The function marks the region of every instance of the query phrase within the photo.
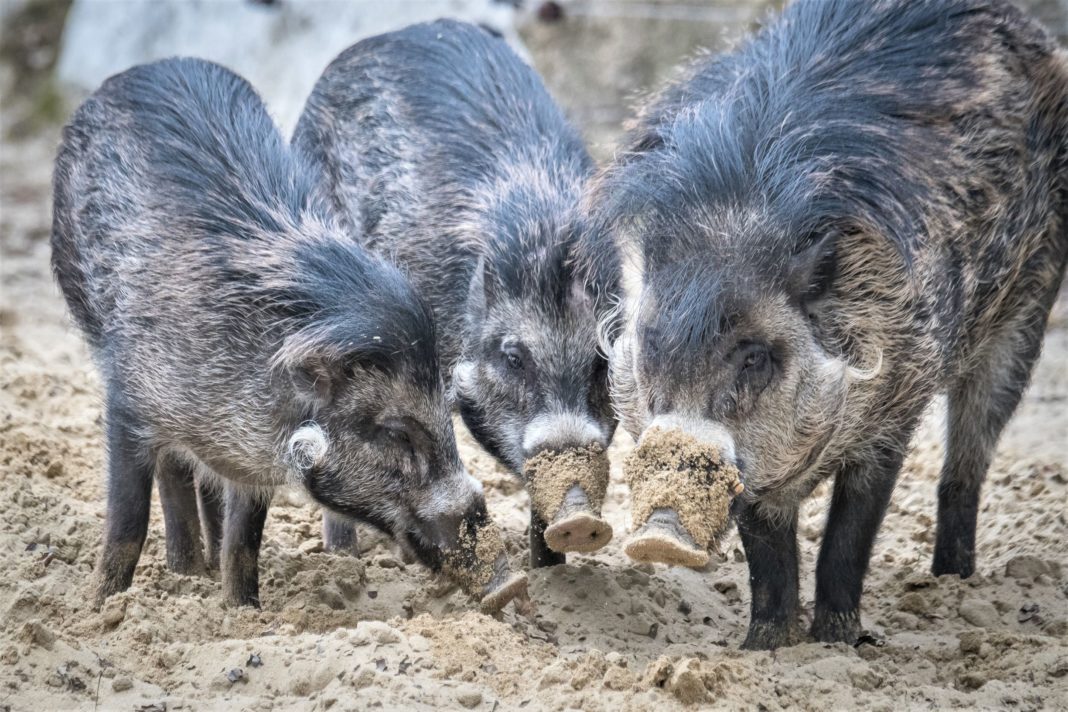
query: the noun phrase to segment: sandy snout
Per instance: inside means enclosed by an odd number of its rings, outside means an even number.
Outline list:
[[[738,469],[724,460],[716,447],[703,443],[682,431],[653,428],[643,434],[636,448],[625,460],[624,473],[631,491],[632,517],[636,529],[625,545],[624,550],[633,560],[701,568],[708,564],[710,548],[727,527],[731,499],[743,490]]]
[[[524,472],[533,508],[548,525],[545,531],[545,543],[556,552],[590,552],[598,550],[611,541],[613,533],[610,525],[600,517],[609,479],[609,462],[605,449],[598,444],[580,448],[572,448],[560,451],[542,451],[527,461]]]
[[[490,520],[479,527],[463,527],[456,547],[447,554],[443,569],[444,573],[470,595],[479,599],[482,610],[486,612],[496,612],[515,599],[517,607],[525,607],[528,600],[528,582],[526,573],[513,574],[510,569],[504,544],[499,528]]]

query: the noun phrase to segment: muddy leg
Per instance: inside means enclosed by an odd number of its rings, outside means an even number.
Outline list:
[[[205,558],[207,567],[212,570],[218,570],[220,563],[220,553],[223,535],[224,505],[224,494],[221,486],[213,483],[209,484],[198,480],[196,484],[196,492],[205,549]]]
[[[149,522],[154,460],[149,448],[135,436],[136,424],[134,417],[124,406],[121,394],[113,387],[109,389],[106,411],[109,466],[107,502],[107,516],[102,551],[97,568],[98,587],[96,605],[100,605],[109,595],[128,589],[146,537]]]
[[[551,550],[546,543],[544,535],[547,524],[543,519],[532,510],[531,512],[529,542],[530,546],[530,568],[537,568],[557,565],[566,563],[566,555]]]
[[[269,499],[249,494],[240,488],[227,483],[225,490],[225,507],[224,532],[221,558],[224,596],[227,605],[260,607],[258,584],[258,558],[264,526],[269,505]]]
[[[811,634],[817,641],[854,643],[861,630],[860,599],[873,543],[891,496],[907,446],[907,438],[897,447],[880,449],[874,464],[844,468],[836,475],[833,494],[817,565],[816,604]]]
[[[163,454],[157,462],[156,476],[164,518],[168,567],[173,571],[183,574],[205,575],[206,569],[200,532],[201,528],[198,513],[193,465],[185,460],[170,454]]]
[[[325,550],[332,553],[347,554],[358,557],[359,551],[355,522],[323,510],[322,532]]]
[[[748,561],[751,593],[751,617],[747,636],[741,647],[745,649],[773,649],[798,642],[797,620],[798,612],[798,558],[796,534],[797,516],[796,510],[787,522],[779,523],[767,520],[752,505],[735,499],[733,510]]]

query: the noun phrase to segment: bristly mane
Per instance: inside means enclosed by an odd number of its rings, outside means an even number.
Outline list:
[[[615,170],[605,174],[600,187],[602,231],[625,231],[634,220],[660,228],[642,235],[672,233],[684,249],[702,247],[680,243],[708,240],[708,235],[691,227],[703,218],[687,206],[743,206],[763,212],[781,226],[783,239],[804,240],[812,232],[846,219],[860,226],[878,226],[907,262],[927,227],[918,206],[930,201],[939,179],[950,177],[949,147],[932,140],[936,133],[912,130],[918,124],[949,121],[954,98],[973,90],[977,69],[966,54],[967,44],[938,41],[969,16],[984,12],[964,2],[897,3],[891,13],[877,4],[840,0],[823,0],[791,4],[780,19],[729,54],[699,59],[643,113],[628,140],[629,150]],[[937,181],[919,180],[895,157],[920,154]],[[646,244],[645,258],[657,261],[660,245]],[[787,254],[798,246],[782,245]]]
[[[108,90],[120,92],[135,131],[141,136],[157,187],[149,198],[163,214],[181,214],[200,238],[194,248],[204,252],[203,268],[213,272],[214,282],[225,286],[235,319],[246,318],[248,306],[271,313],[288,330],[300,333],[288,343],[352,354],[386,365],[403,355],[435,382],[437,367],[433,321],[428,307],[396,268],[366,251],[339,228],[328,206],[317,196],[316,172],[304,156],[287,146],[254,90],[246,81],[219,65],[195,59],[176,59],[145,65],[109,80]]]

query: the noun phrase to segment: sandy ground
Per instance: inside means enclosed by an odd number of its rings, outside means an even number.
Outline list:
[[[706,572],[631,565],[620,552],[630,505],[618,466],[632,444],[622,435],[612,448],[613,472],[604,511],[617,536],[604,552],[530,574],[537,613],[524,619],[509,609],[497,618],[484,616],[458,594],[449,594],[418,565],[406,565],[387,540],[364,530],[361,559],[323,554],[318,541],[319,513],[293,495],[280,492],[267,523],[261,563],[263,610],[225,610],[217,580],[178,576],[165,569],[162,520],[158,505],[132,589],[112,599],[100,613],[91,609],[92,573],[104,514],[100,392],[86,349],[69,323],[48,271],[49,176],[56,135],[3,146],[0,232],[2,303],[0,321],[0,568],[0,710],[226,710],[501,709],[665,710],[692,704],[746,709],[931,708],[1066,709],[1068,700],[1068,300],[1058,304],[1033,386],[1003,440],[981,504],[979,574],[968,580],[929,577],[936,481],[941,455],[939,413],[935,407],[905,469],[875,550],[864,599],[864,619],[872,634],[859,646],[805,644],[771,653],[739,652],[748,616],[747,568],[735,533],[725,540],[722,557]],[[485,482],[489,505],[516,565],[524,567],[528,497],[464,434],[460,450],[471,470]],[[824,491],[805,506],[801,524],[803,599],[811,610],[812,574],[826,501]]]

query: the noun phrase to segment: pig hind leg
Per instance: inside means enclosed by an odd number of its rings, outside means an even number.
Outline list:
[[[798,581],[797,514],[796,510],[786,519],[768,518],[753,505],[739,500],[734,500],[733,511],[748,562],[751,599],[751,614],[747,636],[742,645],[742,649],[759,650],[773,649],[799,642],[798,625]]]
[[[322,530],[324,549],[329,552],[359,556],[358,540],[355,523],[345,518],[324,510],[323,515]]]
[[[223,589],[227,605],[260,607],[258,580],[258,559],[263,530],[269,506],[269,499],[256,492],[249,492],[229,483],[225,487],[225,512],[223,542],[221,556]]]
[[[204,552],[201,539],[201,526],[198,516],[197,495],[194,475],[195,465],[186,459],[171,453],[165,453],[157,460],[156,475],[164,518],[167,562],[170,569],[178,573],[204,575],[206,571]]]
[[[118,387],[111,385],[108,392],[106,410],[109,467],[107,494],[107,514],[102,550],[97,569],[98,584],[97,599],[98,606],[110,595],[125,590],[129,587],[146,538],[150,515],[151,492],[153,479],[154,459],[151,449],[137,434],[138,424],[136,417],[125,405],[125,398]]]
[[[224,495],[221,486],[198,478],[196,484],[196,493],[201,525],[204,541],[206,565],[210,570],[218,570],[220,563],[220,552],[222,544],[224,515]]]
[[[836,473],[832,498],[817,563],[815,608],[811,632],[812,637],[821,642],[855,642],[861,630],[860,600],[873,544],[890,499],[916,419],[914,416],[911,426],[904,429],[892,443],[876,448],[861,461],[844,467]]]
[[[975,570],[975,538],[981,486],[989,468],[1001,432],[1015,410],[1029,381],[1032,368],[1040,352],[1048,314],[1056,295],[1055,285],[1046,299],[1021,312],[1015,321],[1001,330],[999,335],[986,343],[978,363],[948,389],[948,432],[946,454],[938,490],[938,523],[932,571],[936,575],[956,574],[968,578]]]

